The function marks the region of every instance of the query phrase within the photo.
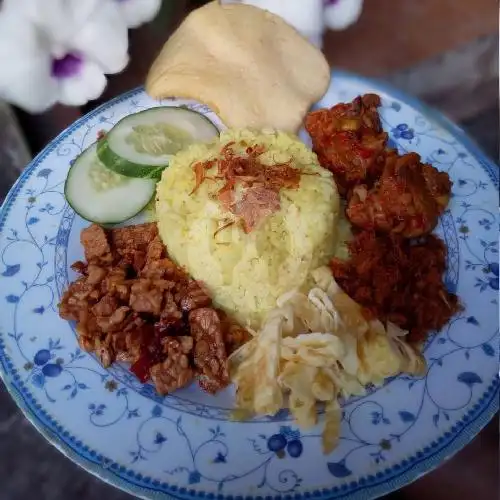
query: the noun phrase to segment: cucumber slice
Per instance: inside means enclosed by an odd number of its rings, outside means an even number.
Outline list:
[[[118,174],[108,169],[102,164],[97,156],[97,144],[93,144],[78,157],[70,169],[65,184],[65,196],[72,209],[82,217],[92,222],[103,224],[119,223],[127,220],[139,213],[146,207],[154,195],[157,183],[151,179],[135,179]]]
[[[97,146],[97,154],[98,158],[105,167],[114,173],[131,178],[138,178],[159,180],[166,165],[164,166],[157,166],[143,165],[131,162],[117,155],[110,149],[108,140],[104,138],[98,141]]]
[[[116,124],[99,143],[97,154],[104,165],[115,172],[129,177],[158,178],[172,156],[191,143],[208,141],[219,134],[217,127],[205,116],[195,111],[186,108],[176,107],[157,107],[127,116]]]

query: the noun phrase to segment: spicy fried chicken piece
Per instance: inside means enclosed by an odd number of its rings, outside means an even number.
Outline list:
[[[94,285],[89,283],[86,276],[82,276],[72,283],[64,293],[59,306],[59,313],[62,318],[68,320],[73,320],[78,321],[82,312],[89,310],[94,304],[96,304],[102,295],[99,289]]]
[[[134,363],[140,358],[148,343],[153,336],[153,327],[149,324],[134,311],[125,317],[120,330],[111,334],[112,338],[111,340],[113,348],[116,353],[116,359],[119,361]]]
[[[249,341],[252,337],[248,330],[240,325],[226,314],[222,309],[218,309],[216,310],[220,320],[227,354],[230,355],[240,347]]]
[[[123,302],[128,303],[130,292],[131,281],[127,279],[127,274],[126,270],[120,267],[114,267],[109,269],[108,273],[100,285],[102,294],[106,294],[108,293],[117,297]]]
[[[86,274],[87,268],[88,265],[84,262],[80,261],[75,261],[70,267],[73,271],[79,274]]]
[[[190,280],[176,296],[176,300],[182,311],[189,312],[195,309],[211,306],[212,300],[201,281],[194,280]]]
[[[87,278],[87,282],[92,285],[96,285],[101,283],[106,276],[107,272],[105,268],[98,266],[94,264],[89,264],[86,269]]]
[[[394,232],[408,238],[417,237],[432,231],[437,224],[439,215],[444,211],[449,200],[451,188],[451,182],[447,173],[440,172],[430,165],[421,163],[419,154],[410,153],[402,156],[388,155],[381,179],[370,189],[365,185],[360,185],[355,187],[349,200],[346,212],[349,219],[354,225],[366,229],[373,229],[384,232]]]
[[[88,263],[97,263],[110,264],[112,261],[112,257],[111,250],[105,230],[100,226],[96,224],[92,224],[92,225],[82,230],[80,237],[80,240],[84,250],[85,257]]]
[[[139,276],[152,279],[171,279],[179,283],[183,283],[188,281],[187,275],[174,262],[167,258],[163,258],[159,260],[147,260],[145,265]]]
[[[155,239],[158,234],[156,223],[145,223],[136,225],[113,229],[110,232],[110,239],[113,249],[119,252],[125,249],[138,250],[143,252],[147,251],[148,245]]]
[[[126,306],[121,306],[114,310],[112,314],[108,316],[97,317],[97,323],[99,327],[103,333],[121,331],[125,322],[128,313],[130,309]]]
[[[94,346],[94,351],[101,364],[104,368],[108,368],[115,360],[115,355],[111,347],[111,346],[106,345],[99,340],[101,339],[96,339]]]
[[[188,354],[189,355],[193,348],[193,338],[188,336],[173,338],[168,337],[163,340],[163,348],[166,358],[163,362],[152,366],[150,370],[151,377],[159,394],[164,395],[168,394],[188,384],[193,378],[193,371],[190,365]]]
[[[366,183],[370,186],[380,176],[384,164],[385,154],[391,151],[387,146],[388,134],[383,132],[377,108],[381,105],[379,96],[371,93],[356,97],[351,103],[342,103],[334,106],[330,109],[322,109],[309,113],[305,120],[305,127],[311,137],[313,144],[313,149],[318,156],[320,164],[333,173],[341,194],[345,194],[354,186],[360,183]]]
[[[171,290],[166,290],[164,294],[164,303],[162,312],[159,319],[154,326],[156,332],[161,337],[165,336],[188,335],[190,331],[186,315],[184,315],[175,299],[174,294]]]
[[[158,238],[158,234],[156,224],[152,223],[146,223],[137,225],[113,229],[109,231],[109,238],[116,258],[120,265],[132,267],[135,273],[139,273],[147,262],[147,253],[152,242]]]
[[[418,241],[411,241],[395,234],[377,234],[373,231],[360,231],[349,244],[350,260],[346,261],[335,259],[331,260],[331,269],[334,277],[343,290],[354,300],[364,307],[369,317],[392,322],[409,332],[408,340],[416,342],[423,340],[432,330],[440,330],[460,308],[457,296],[447,291],[442,277],[446,267],[446,248],[444,242],[436,236],[430,235]]]
[[[129,302],[131,308],[138,313],[145,313],[157,316],[159,316],[162,310],[163,296],[163,289],[155,285],[155,284],[152,280],[144,279],[136,279],[132,285]]]
[[[153,262],[158,261],[166,256],[166,248],[159,236],[158,235],[148,244],[146,254],[146,264]]]
[[[107,317],[112,315],[114,311],[118,308],[119,305],[118,300],[110,295],[105,295],[99,302],[92,307],[92,313],[96,316],[105,316]]]
[[[225,387],[229,384],[229,376],[227,356],[222,331],[221,322],[215,310],[211,308],[199,308],[190,312],[189,317],[189,322],[191,329],[191,334],[195,342],[194,351],[194,362],[200,387],[208,392],[213,394]]]
[[[244,341],[244,331],[235,325],[222,325],[217,312],[210,308],[211,299],[202,283],[192,279],[170,259],[154,225],[145,225],[109,230],[93,225],[82,232],[82,239],[89,262],[76,262],[73,267],[81,276],[68,287],[59,306],[59,313],[62,318],[76,321],[79,345],[86,351],[95,353],[105,368],[115,361],[131,362],[130,370],[144,383],[152,377],[159,394],[167,394],[185,385],[197,375],[201,386],[212,394],[229,383],[225,342],[226,337],[235,345]]]

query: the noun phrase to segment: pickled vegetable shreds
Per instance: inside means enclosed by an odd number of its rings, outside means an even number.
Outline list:
[[[417,342],[424,340],[431,331],[440,330],[460,308],[457,296],[446,289],[443,278],[446,267],[446,248],[444,242],[435,235],[429,235],[419,240],[411,241],[393,234],[381,235],[371,231],[360,231],[349,244],[350,260],[344,261],[333,259],[331,263],[331,269],[336,280],[346,293],[363,306],[371,317],[386,321],[390,321],[410,332],[407,340]]]

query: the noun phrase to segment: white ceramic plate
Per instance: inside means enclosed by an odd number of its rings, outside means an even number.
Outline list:
[[[240,423],[227,421],[232,402],[231,390],[214,398],[192,387],[165,398],[156,395],[152,385],[142,385],[124,367],[116,366],[104,371],[94,357],[79,350],[72,325],[58,318],[57,301],[74,276],[68,266],[82,256],[78,233],[87,225],[64,201],[63,186],[71,161],[94,140],[99,129],[107,129],[127,114],[158,105],[139,88],[111,101],[76,122],[51,143],[26,169],[3,204],[0,221],[0,364],[3,381],[28,418],[49,441],[82,467],[120,488],[143,498],[223,499],[304,498],[372,498],[398,488],[429,471],[469,442],[498,410],[498,212],[498,170],[458,128],[419,103],[383,85],[343,73],[334,73],[332,86],[321,104],[330,106],[371,90],[384,98],[381,113],[384,126],[401,151],[418,151],[428,162],[449,173],[454,183],[452,200],[437,229],[449,248],[446,284],[461,297],[466,309],[425,346],[429,370],[420,380],[403,376],[391,380],[382,388],[345,404],[340,445],[329,457],[321,453],[320,428],[301,432],[284,411],[272,418]],[[278,433],[288,441],[284,452],[274,453]],[[216,118],[206,107],[184,101],[217,122]],[[166,101],[162,105],[174,105],[180,102]]]

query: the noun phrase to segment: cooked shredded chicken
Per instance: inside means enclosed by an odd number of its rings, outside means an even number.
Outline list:
[[[446,248],[444,242],[435,235],[429,235],[420,240],[412,241],[397,235],[378,235],[372,231],[362,231],[349,243],[350,259],[346,262],[334,258],[330,265],[335,279],[345,292],[366,309],[370,317],[394,323],[403,329],[409,330],[408,340],[418,342],[424,339],[430,331],[441,329],[460,308],[457,296],[447,290],[442,278],[446,264]]]

